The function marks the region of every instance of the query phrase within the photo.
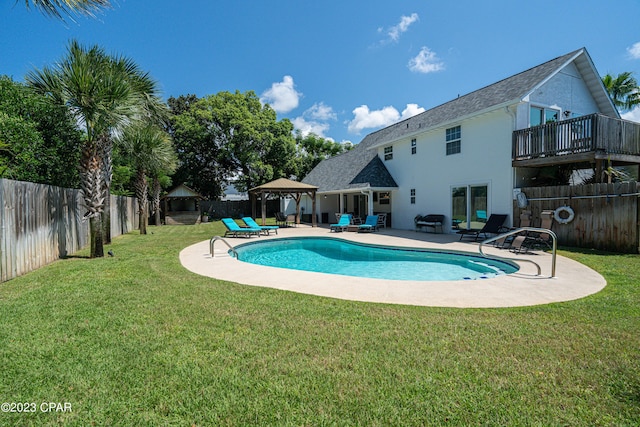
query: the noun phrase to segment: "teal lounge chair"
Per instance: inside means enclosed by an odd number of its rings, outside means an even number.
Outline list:
[[[342,214],[337,224],[330,224],[330,231],[340,232],[345,231],[350,224],[351,222],[351,215],[349,214]]]
[[[269,235],[270,231],[274,231],[277,235],[279,227],[277,226],[261,226],[257,224],[253,218],[249,217],[243,217],[242,219],[246,225],[250,228],[257,228],[261,230],[264,235]]]
[[[224,237],[238,237],[240,236],[249,237],[255,234],[259,237],[262,231],[260,228],[242,228],[231,218],[223,218],[222,221],[227,229],[225,233]]]
[[[358,228],[358,232],[372,232],[377,230],[378,222],[378,215],[368,215],[366,218],[365,223],[361,224]]]

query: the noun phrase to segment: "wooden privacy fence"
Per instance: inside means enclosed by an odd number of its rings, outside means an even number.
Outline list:
[[[89,244],[89,222],[82,219],[85,211],[82,204],[82,195],[80,190],[64,188],[33,183],[0,179],[0,281],[5,281],[36,269],[58,259],[78,251]],[[137,203],[134,198],[117,196],[111,196],[111,235],[114,237],[137,228]]]
[[[514,201],[514,225],[518,226],[518,219],[523,210],[531,211],[534,225],[540,225],[540,213],[545,210],[553,210],[568,205],[576,214],[571,222],[563,224],[554,221],[552,229],[557,235],[559,244],[574,247],[591,248],[628,253],[638,253],[640,249],[640,237],[639,222],[640,218],[639,203],[640,184],[636,182],[625,182],[623,183],[582,185],[578,186],[532,187],[520,189],[528,198],[528,207],[520,208]]]

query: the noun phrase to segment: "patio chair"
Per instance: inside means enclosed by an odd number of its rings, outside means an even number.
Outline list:
[[[285,213],[281,212],[276,212],[275,214],[276,224],[280,227],[288,227],[293,225],[295,221],[295,214],[294,216],[293,214],[293,219],[289,217],[292,217],[291,215],[286,215]]]
[[[379,213],[378,215],[377,213],[378,219],[378,229],[381,228],[386,228],[386,222],[387,214],[385,213]]]
[[[377,230],[378,220],[378,216],[376,215],[368,215],[364,223],[359,225],[358,228],[358,232],[372,232]]]
[[[532,249],[539,249],[543,247],[550,249],[552,248],[551,235],[547,233],[542,232],[538,233],[531,233],[531,232],[527,234],[527,238],[524,243],[527,246]],[[541,219],[540,228],[551,230],[554,222],[553,211],[541,211]]]
[[[240,237],[238,236],[249,237],[255,235],[260,236],[262,230],[259,228],[243,228],[238,225],[232,218],[223,218],[222,221],[227,229],[225,233],[224,237]]]
[[[504,214],[491,214],[487,221],[481,229],[462,229],[458,231],[458,234],[461,234],[460,241],[463,237],[468,236],[473,237],[476,242],[482,233],[486,239],[488,233],[495,234],[499,234],[509,230],[505,226],[504,228],[503,224],[506,219],[508,215]]]
[[[351,215],[349,214],[342,214],[337,224],[330,224],[330,231],[340,232],[345,231],[350,224],[351,222]]]
[[[277,236],[278,232],[279,226],[260,226],[260,225],[256,223],[254,219],[250,217],[243,217],[242,219],[245,224],[250,228],[259,228],[262,232],[265,235],[269,235],[271,231],[274,231]]]

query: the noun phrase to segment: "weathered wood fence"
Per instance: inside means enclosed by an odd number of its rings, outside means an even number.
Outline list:
[[[0,179],[0,281],[5,281],[36,269],[58,259],[78,251],[89,244],[89,222],[83,220],[84,212],[80,190],[64,188],[33,183]],[[111,196],[111,233],[113,237],[129,232],[137,227],[137,201],[133,198],[127,197]]]
[[[639,202],[640,184],[636,182],[625,182],[623,183],[582,185],[578,186],[538,187],[522,188],[522,192],[527,196],[530,205],[521,209],[514,201],[514,225],[518,226],[518,219],[522,210],[531,210],[534,226],[540,225],[540,213],[545,210],[553,210],[567,205],[573,209],[575,216],[571,222],[563,224],[554,221],[552,229],[558,236],[559,244],[568,246],[599,249],[627,253],[638,253],[640,249],[640,207]]]

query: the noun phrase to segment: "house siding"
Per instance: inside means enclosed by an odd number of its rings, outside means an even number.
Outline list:
[[[558,107],[563,111],[569,111],[572,117],[586,115],[599,112],[597,105],[583,78],[574,64],[570,63],[556,74],[548,81],[532,93],[529,98],[532,104],[548,107]],[[527,122],[528,120],[528,109],[527,111]]]
[[[489,212],[510,214],[512,207],[511,134],[513,127],[513,116],[503,108],[496,111],[417,135],[412,137],[417,139],[417,154],[411,154],[411,138],[394,143],[394,159],[384,163],[397,182],[398,188],[392,195],[392,227],[400,229],[410,229],[414,227],[413,218],[419,214],[445,214],[448,220],[444,231],[450,230],[451,207],[451,189],[456,186],[480,184],[485,184],[489,186],[488,205]],[[447,128],[461,125],[461,150],[460,154],[446,155],[445,133]],[[411,189],[416,189],[416,204],[410,204]],[[380,148],[378,154],[383,156],[383,148]]]

